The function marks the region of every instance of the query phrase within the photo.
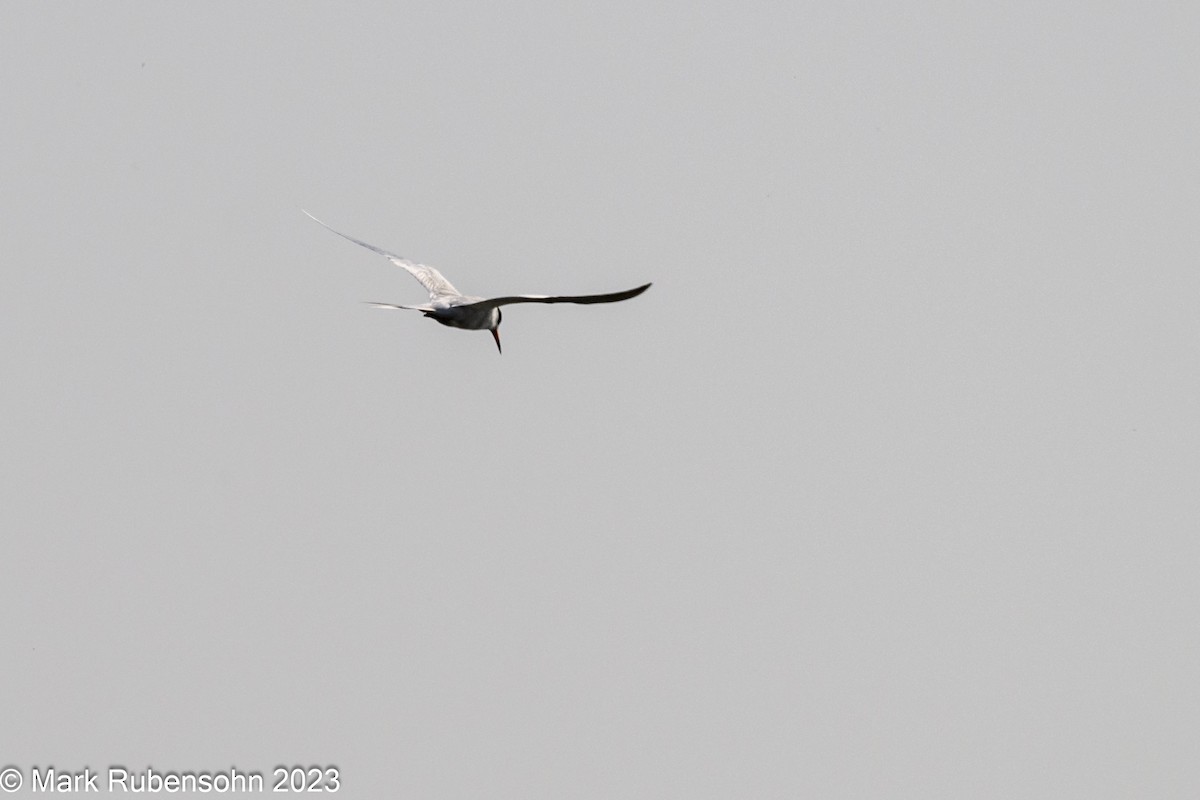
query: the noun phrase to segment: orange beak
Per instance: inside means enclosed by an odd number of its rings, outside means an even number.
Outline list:
[[[494,338],[498,348],[498,352],[502,353],[500,339],[497,327],[491,328],[490,331]]]

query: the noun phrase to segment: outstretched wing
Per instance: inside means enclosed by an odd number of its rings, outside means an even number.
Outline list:
[[[485,299],[468,305],[474,307],[497,307],[505,305],[521,303],[540,303],[547,304],[562,303],[585,304],[608,303],[617,302],[633,298],[645,292],[652,284],[648,283],[636,288],[609,294],[569,296],[522,295]]]
[[[332,232],[352,242],[375,252],[387,258],[393,263],[405,269],[424,286],[429,293],[431,298],[450,296],[461,296],[460,292],[434,268],[426,265],[421,265],[338,231],[332,228],[302,208],[305,214]]]
[[[402,305],[378,302],[370,301],[364,301],[368,305],[374,308],[390,310],[396,309],[401,310],[416,310],[424,312],[430,312],[435,311],[433,307],[429,305],[414,306],[408,305]]]

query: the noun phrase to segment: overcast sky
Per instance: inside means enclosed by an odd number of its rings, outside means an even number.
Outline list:
[[[1200,795],[1200,271],[1200,12],[1188,3],[522,3],[7,3],[0,33],[0,208],[4,222],[0,293],[1,763],[19,768],[29,795],[31,767],[265,773],[282,764],[337,766],[349,798],[1194,798]],[[654,281],[646,295],[612,306],[510,306],[499,356],[490,338],[361,302],[422,303],[426,294],[405,272],[309,221],[302,206],[341,231],[439,268],[466,294],[610,292]]]

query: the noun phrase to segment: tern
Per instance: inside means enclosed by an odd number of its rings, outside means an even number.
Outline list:
[[[463,295],[435,268],[414,262],[336,230],[303,209],[306,215],[332,232],[352,242],[386,257],[394,264],[407,270],[429,293],[429,303],[422,305],[402,305],[374,302],[367,303],[375,308],[388,309],[416,310],[446,326],[472,330],[489,330],[496,342],[498,351],[502,353],[498,329],[503,316],[499,306],[521,303],[539,303],[548,304],[561,303],[590,304],[618,302],[638,296],[650,288],[651,282],[629,290],[606,294],[570,296],[518,295],[490,298]]]

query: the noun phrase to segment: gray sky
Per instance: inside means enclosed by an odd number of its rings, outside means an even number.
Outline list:
[[[0,310],[0,525],[4,538],[0,762],[30,768],[264,772],[280,764],[337,765],[345,797],[510,798],[1195,798],[1200,790],[1200,437],[1199,433],[1200,13],[1188,4],[608,4],[285,3],[7,5],[0,35],[0,206],[5,224]],[[413,314],[373,312],[359,301],[422,302],[422,288],[402,271],[307,220],[301,206],[349,234],[438,267],[467,294],[606,292],[654,281],[647,295],[613,306],[513,306],[505,313],[503,357],[486,333],[449,330]]]

